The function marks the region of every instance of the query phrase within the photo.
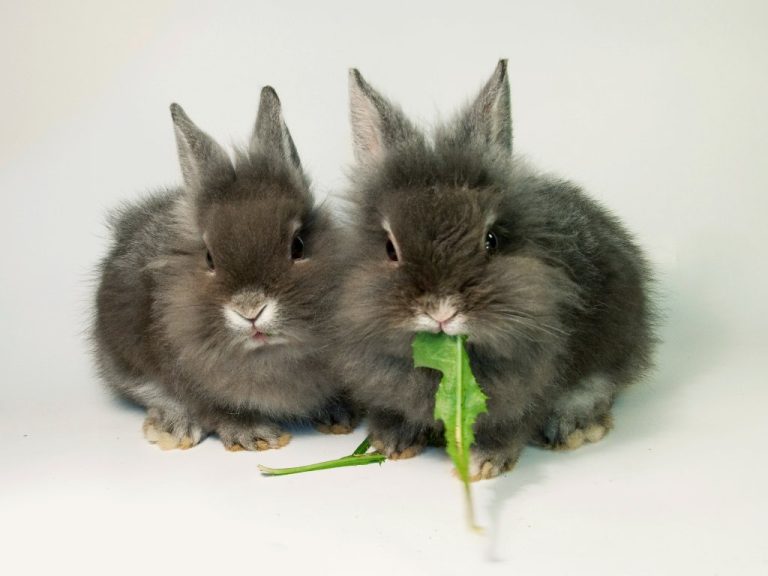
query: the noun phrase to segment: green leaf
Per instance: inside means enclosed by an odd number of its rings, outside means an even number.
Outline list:
[[[435,398],[434,418],[444,423],[446,444],[446,450],[453,461],[458,475],[464,484],[466,498],[468,521],[472,529],[479,530],[475,523],[469,476],[470,462],[470,448],[475,441],[473,426],[479,414],[487,412],[486,397],[477,383],[472,372],[465,346],[466,336],[451,336],[444,334],[418,333],[413,342],[414,366],[429,368],[440,371],[442,376]]]
[[[370,446],[370,438],[366,437],[364,441],[356,448],[352,454],[335,460],[321,462],[302,466],[286,468],[270,468],[259,464],[258,467],[262,474],[269,476],[280,476],[299,473],[329,469],[343,467],[364,465],[383,462],[387,459],[383,454],[373,453],[366,453]]]

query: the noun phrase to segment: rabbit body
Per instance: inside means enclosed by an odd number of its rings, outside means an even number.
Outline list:
[[[101,279],[97,294],[93,338],[98,368],[111,389],[149,409],[143,428],[147,439],[165,448],[189,448],[210,433],[216,433],[229,450],[279,448],[291,438],[282,428],[283,423],[306,419],[325,431],[350,431],[355,417],[327,363],[328,322],[338,281],[338,265],[334,255],[336,232],[324,208],[315,206],[276,94],[269,86],[263,90],[256,126],[248,151],[237,151],[235,164],[211,138],[197,128],[177,105],[171,106],[185,183],[183,188],[158,192],[116,212],[112,219],[114,244],[100,267]]]
[[[337,361],[357,400],[367,407],[374,446],[392,458],[410,457],[443,435],[442,425],[434,420],[434,399],[439,380],[438,372],[413,366],[411,344],[416,331],[466,334],[472,371],[487,396],[488,411],[476,420],[472,471],[475,478],[490,478],[512,467],[525,443],[569,449],[602,437],[611,425],[611,407],[618,391],[641,376],[649,365],[653,341],[649,267],[640,249],[619,221],[569,182],[541,176],[513,157],[506,61],[502,61],[475,101],[428,140],[396,107],[371,87],[355,69],[350,76],[353,131],[357,160],[350,197],[353,207],[346,245],[348,268],[339,300]]]

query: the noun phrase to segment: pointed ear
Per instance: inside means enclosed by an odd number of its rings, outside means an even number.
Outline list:
[[[236,178],[234,168],[227,154],[212,138],[198,128],[189,118],[180,105],[173,103],[170,108],[175,130],[178,152],[183,178],[187,189],[193,191],[200,191],[212,186],[217,186],[231,182]]]
[[[497,147],[507,154],[512,154],[512,132],[510,102],[510,92],[507,69],[507,60],[501,59],[498,64],[492,76],[480,92],[475,100],[459,119],[457,130],[460,141],[475,141],[480,143]]]
[[[288,163],[288,165],[300,170],[301,165],[297,150],[283,117],[281,104],[277,94],[271,86],[265,86],[261,92],[259,108],[253,134],[249,146],[249,152],[252,156],[262,154],[270,155]]]
[[[350,109],[355,157],[360,164],[380,160],[392,148],[405,141],[424,138],[421,134],[404,115],[401,110],[382,96],[367,83],[358,70],[353,68],[349,72]]]

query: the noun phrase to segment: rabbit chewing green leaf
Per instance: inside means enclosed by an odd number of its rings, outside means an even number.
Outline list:
[[[478,416],[487,411],[486,398],[476,381],[470,367],[469,358],[465,348],[466,336],[451,336],[444,334],[418,333],[413,342],[414,366],[435,369],[443,374],[436,394],[434,416],[436,420],[441,420],[445,427],[446,450],[453,461],[459,477],[464,484],[467,501],[468,520],[472,528],[476,530],[470,487],[470,449],[475,440],[473,426]]]

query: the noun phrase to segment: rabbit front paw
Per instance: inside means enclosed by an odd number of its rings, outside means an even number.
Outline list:
[[[410,458],[419,454],[427,445],[430,438],[429,434],[430,430],[422,425],[408,421],[402,416],[394,412],[371,410],[368,415],[371,440],[371,445],[380,453],[384,455],[389,459],[394,460]]]
[[[225,448],[230,451],[255,450],[260,451],[280,448],[288,444],[292,436],[274,424],[263,422],[240,422],[232,421],[218,425],[215,430]]]
[[[145,419],[142,429],[145,437],[149,442],[155,444],[163,450],[181,449],[185,450],[198,444],[204,437],[204,430],[185,413],[179,410],[165,410],[158,408],[150,408]]]
[[[391,460],[407,459],[415,456],[422,452],[427,445],[428,441],[428,434],[424,431],[407,426],[401,427],[375,427],[371,426],[371,445],[380,453],[384,455]]]
[[[469,480],[473,482],[494,478],[502,474],[511,470],[515,465],[518,459],[520,452],[519,450],[505,450],[493,451],[478,449],[472,449],[469,472]]]
[[[411,440],[402,440],[392,439],[384,440],[379,437],[374,436],[372,440],[371,445],[380,453],[384,455],[391,460],[397,460],[410,458],[415,456],[422,452],[426,446],[426,442]]]

